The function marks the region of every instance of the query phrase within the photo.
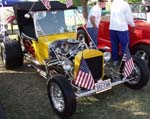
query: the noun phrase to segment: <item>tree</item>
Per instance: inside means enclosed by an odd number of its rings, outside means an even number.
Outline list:
[[[88,16],[87,6],[88,0],[73,0],[74,4],[77,6],[78,6],[82,5],[83,9],[83,12],[82,10],[83,14],[83,15],[86,21]],[[60,0],[61,2],[66,3],[66,0]]]
[[[142,0],[126,0],[130,3],[142,2]]]
[[[81,0],[82,5],[83,9],[83,16],[87,22],[88,15],[87,6],[88,0]]]

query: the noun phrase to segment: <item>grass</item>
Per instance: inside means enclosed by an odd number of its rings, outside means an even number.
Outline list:
[[[0,101],[5,109],[6,115],[8,119],[59,119],[52,109],[48,99],[47,93],[46,80],[44,79],[37,73],[32,69],[26,67],[25,63],[24,66],[16,70],[5,70],[1,64],[0,67]],[[78,100],[77,102],[77,106],[76,113],[69,119],[149,119],[150,115],[150,82],[147,86],[140,90],[132,90],[128,88],[123,85],[120,85],[113,88],[113,89],[103,93],[89,97],[85,97]]]

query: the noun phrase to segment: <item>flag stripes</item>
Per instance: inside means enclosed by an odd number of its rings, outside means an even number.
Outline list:
[[[71,0],[67,0],[66,3],[66,7],[68,8],[72,6],[73,5],[73,1]]]
[[[126,51],[123,56],[122,61],[124,61],[125,62],[124,67],[124,73],[125,77],[128,77],[132,72],[135,67],[134,64],[133,60],[130,53],[129,49],[127,47]]]
[[[93,89],[95,85],[93,77],[84,59],[82,59],[80,65],[79,70],[77,76],[75,80],[75,85],[77,85],[83,88],[89,89]]]
[[[48,11],[49,9],[50,11],[51,7],[49,0],[41,0],[43,4],[46,8]]]

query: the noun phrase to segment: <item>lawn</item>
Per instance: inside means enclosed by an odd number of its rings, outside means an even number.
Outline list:
[[[48,99],[47,93],[46,80],[44,79],[37,73],[32,69],[27,67],[27,64],[23,64],[25,65],[15,70],[9,70],[9,71],[4,69],[1,62],[0,63],[0,102],[3,106],[5,110],[7,118],[10,119],[59,119],[52,109]],[[150,117],[150,82],[146,87],[140,90],[132,90],[128,88],[123,85],[120,85],[113,88],[113,89],[103,93],[89,97],[85,97],[78,100],[77,103],[77,108],[76,113],[70,118],[73,119],[149,119]]]

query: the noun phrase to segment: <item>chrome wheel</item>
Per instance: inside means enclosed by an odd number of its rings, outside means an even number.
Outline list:
[[[134,63],[135,68],[132,74],[130,75],[132,75],[134,79],[127,82],[130,83],[128,84],[134,85],[139,83],[142,77],[141,76],[140,68],[135,64]]]
[[[143,50],[139,50],[134,54],[139,57],[143,60],[148,64],[149,62],[149,57],[147,53]]]
[[[145,62],[145,61],[140,58],[136,56],[132,56],[134,62],[135,68],[131,74],[128,78],[128,79],[132,79],[126,82],[125,83],[126,86],[130,88],[135,90],[140,89],[147,85],[147,84],[149,81],[149,70],[148,66]]]
[[[74,113],[76,109],[76,99],[71,85],[70,84],[70,83],[66,77],[63,76],[65,75],[58,74],[54,76],[53,76],[50,78],[49,78],[47,87],[48,95],[50,102],[52,106],[52,107],[56,113],[56,114],[62,118],[66,118],[69,117],[74,114]]]
[[[55,110],[56,108],[59,112],[63,112],[65,108],[65,104],[63,95],[61,90],[59,86],[57,85],[59,84],[57,84],[53,82],[54,83],[51,83],[50,89],[50,93]]]
[[[1,56],[3,64],[6,65],[6,51],[4,47],[5,46],[2,46],[1,51]]]

